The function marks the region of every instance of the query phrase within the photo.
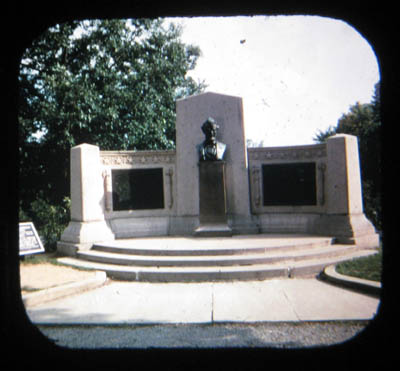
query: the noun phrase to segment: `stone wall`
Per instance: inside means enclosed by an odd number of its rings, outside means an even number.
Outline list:
[[[253,214],[278,213],[322,213],[326,211],[325,194],[325,176],[327,161],[326,144],[320,144],[316,145],[312,145],[285,147],[278,147],[248,148],[249,171],[251,190],[251,206]],[[315,181],[316,187],[316,205],[308,205],[296,206],[288,205],[264,206],[263,197],[262,166],[276,164],[301,164],[304,163],[315,163],[316,173],[316,177]]]
[[[248,148],[250,188],[252,213],[258,216],[260,232],[265,233],[303,233],[334,236],[339,243],[353,243],[369,247],[378,246],[379,240],[373,226],[366,218],[363,212],[360,169],[357,138],[351,135],[342,134],[332,136],[323,144],[300,146],[260,148]],[[263,166],[279,165],[283,172],[286,165],[301,167],[303,163],[314,167],[314,177],[315,201],[309,203],[303,202],[293,203],[292,205],[282,204],[271,205],[265,202],[267,189],[262,181],[269,181],[263,177]],[[294,193],[296,184],[292,185],[280,184],[281,188]]]
[[[160,235],[165,235],[169,234],[170,217],[176,214],[176,155],[175,151],[100,151],[100,159],[105,187],[105,201],[107,206],[105,212],[105,218],[110,225],[117,238],[125,238],[137,236]],[[163,179],[162,186],[164,204],[162,208],[152,209],[126,210],[114,210],[113,203],[113,183],[112,174],[113,170],[132,170],[134,169],[162,169]],[[150,193],[145,197],[151,197]]]

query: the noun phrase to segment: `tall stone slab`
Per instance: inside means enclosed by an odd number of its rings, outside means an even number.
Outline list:
[[[99,147],[88,144],[82,144],[72,148],[70,153],[71,189],[71,220],[68,226],[62,235],[61,240],[58,244],[58,249],[66,253],[70,253],[71,247],[71,243],[81,245],[75,248],[83,249],[88,248],[95,242],[113,240],[114,235],[104,219],[104,181],[101,170]]]
[[[176,143],[177,157],[176,161],[177,171],[176,177],[177,185],[177,217],[181,223],[176,233],[189,233],[199,226],[199,155],[196,147],[203,142],[204,138],[201,128],[202,124],[211,116],[219,125],[218,140],[226,144],[225,161],[226,196],[228,223],[234,233],[258,233],[257,223],[253,222],[250,211],[249,187],[243,116],[242,98],[208,92],[193,96],[177,101]]]
[[[333,136],[328,139],[327,144],[328,171],[327,172],[327,214],[358,214],[363,213],[362,194],[357,137],[345,134],[339,134]]]
[[[363,209],[361,180],[357,137],[345,134],[337,134],[327,139],[327,164],[325,188],[326,188],[326,214],[321,217],[318,226],[318,232],[325,234],[334,235],[339,243],[353,243],[363,247],[375,247],[379,246],[379,237],[372,224],[365,216]]]

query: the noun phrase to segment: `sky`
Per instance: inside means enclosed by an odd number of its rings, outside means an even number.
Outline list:
[[[379,80],[379,69],[376,57],[371,46],[351,25],[339,20],[314,16],[241,16],[230,17],[166,18],[166,24],[171,21],[183,27],[182,42],[199,46],[202,52],[195,69],[188,74],[196,80],[204,80],[208,86],[205,91],[242,97],[246,138],[258,143],[263,142],[263,146],[278,146],[312,144],[315,134],[337,124],[339,118],[349,111],[349,107],[357,102],[370,103],[374,92],[374,86]]]

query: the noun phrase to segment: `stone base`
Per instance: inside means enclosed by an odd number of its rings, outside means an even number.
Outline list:
[[[168,234],[173,236],[188,235],[192,235],[194,230],[198,227],[200,223],[198,214],[197,216],[175,216],[170,218],[170,222]]]
[[[129,218],[125,218],[111,219],[109,223],[116,238],[129,238],[151,236],[160,236],[169,234],[169,228],[170,218],[167,216],[163,216],[159,217],[151,217]]]
[[[379,247],[379,236],[375,231],[375,229],[370,221],[369,221],[362,212],[361,214],[347,215],[323,215],[315,222],[313,230],[314,233],[324,235],[329,235],[335,237],[337,243],[344,244],[354,244],[363,248],[375,248]]]
[[[243,234],[245,235],[256,234],[260,233],[260,227],[259,220],[258,216],[246,215],[228,215],[228,225],[232,230],[232,234],[237,235]]]
[[[198,237],[228,237],[232,236],[232,231],[230,227],[228,225],[224,224],[210,224],[206,225],[202,225],[197,228],[193,233],[193,236]]]
[[[314,213],[269,213],[259,215],[260,233],[305,234],[314,234],[327,235],[322,229],[321,232],[316,232],[314,229],[315,222],[321,218],[320,214]]]
[[[74,257],[79,250],[88,250],[91,248],[92,244],[77,244],[65,242],[58,241],[57,244],[57,254],[63,256],[65,255]]]
[[[60,242],[64,242],[82,245],[82,246],[91,245],[96,242],[108,241],[116,239],[115,238],[114,234],[104,219],[99,221],[83,222],[71,221],[68,226],[62,234]]]

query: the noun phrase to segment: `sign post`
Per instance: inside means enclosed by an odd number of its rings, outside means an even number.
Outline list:
[[[45,251],[39,236],[32,222],[25,222],[23,223],[19,223],[19,255],[22,256],[30,254],[40,253]]]

